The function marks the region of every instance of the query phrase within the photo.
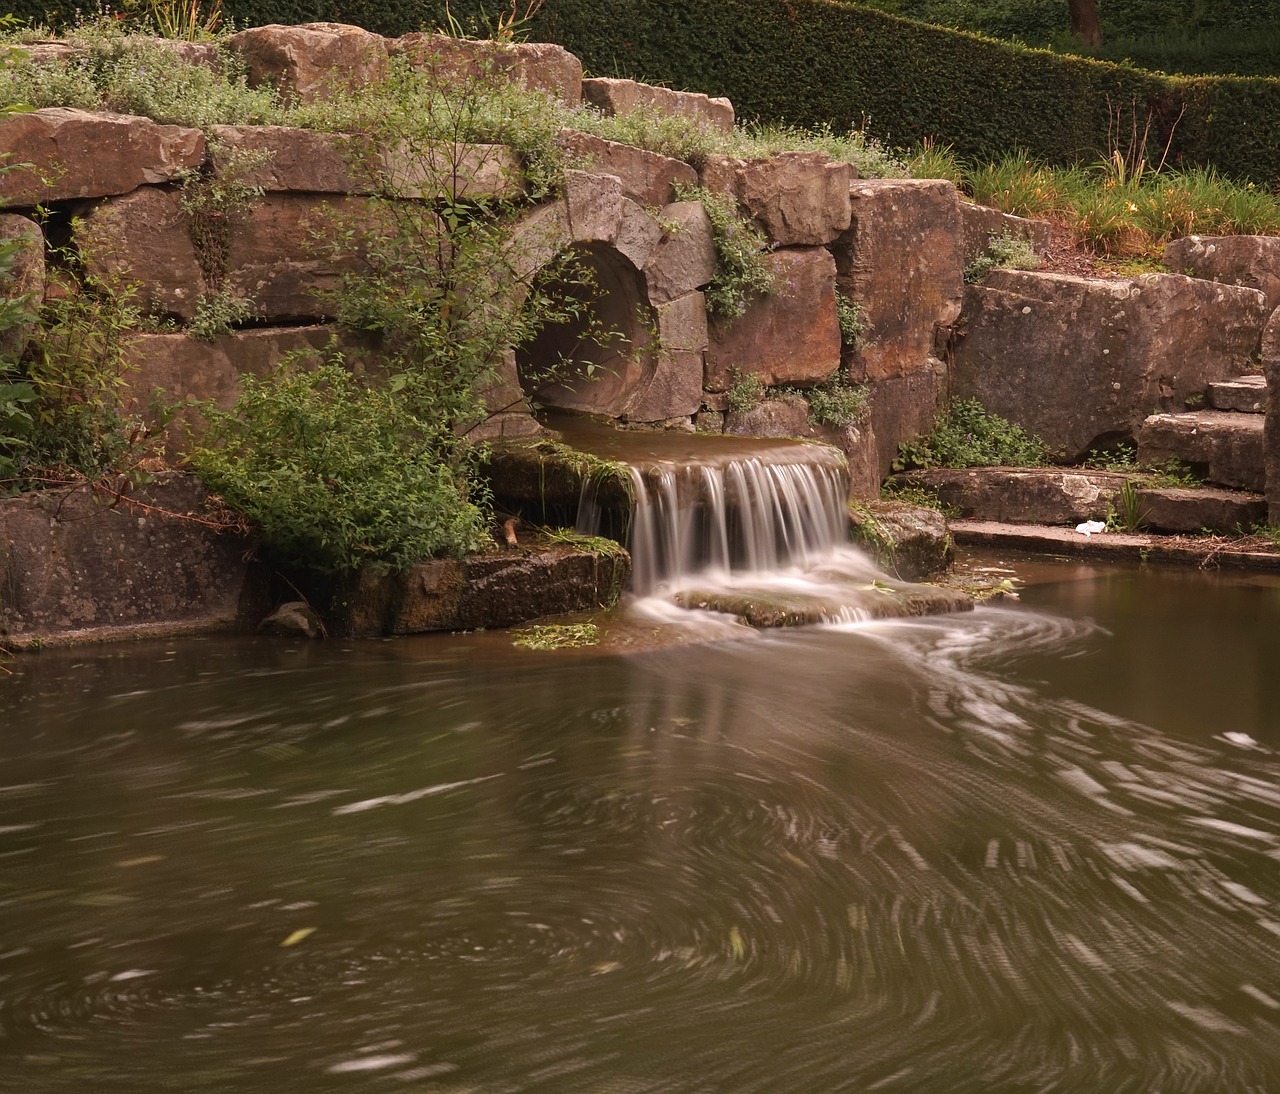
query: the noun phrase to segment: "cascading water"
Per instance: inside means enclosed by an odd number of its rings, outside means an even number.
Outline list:
[[[882,615],[913,614],[919,610],[950,610],[962,604],[944,601],[932,607],[902,610],[902,600],[890,600],[900,588],[848,542],[847,468],[841,454],[825,446],[782,440],[694,440],[687,435],[603,434],[592,428],[573,427],[573,444],[629,466],[633,496],[628,539],[633,561],[632,590],[646,611],[668,617],[672,605],[727,613],[758,625],[851,621]],[[581,533],[601,534],[606,514],[596,502],[593,482],[585,482],[576,526]]]

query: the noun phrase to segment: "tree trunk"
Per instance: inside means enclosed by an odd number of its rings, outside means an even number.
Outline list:
[[[1071,18],[1072,34],[1088,46],[1097,47],[1102,46],[1102,38],[1097,15],[1096,0],[1068,0]]]

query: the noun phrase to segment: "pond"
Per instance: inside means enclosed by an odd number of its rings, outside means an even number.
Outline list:
[[[929,620],[834,625],[621,652],[519,650],[497,632],[349,644],[215,639],[46,652],[21,659],[0,683],[0,1089],[31,1092],[280,1091],[582,1092],[973,1091],[1237,1091],[1280,1089],[1280,714],[1278,580],[985,559],[1027,580],[1020,602]]]

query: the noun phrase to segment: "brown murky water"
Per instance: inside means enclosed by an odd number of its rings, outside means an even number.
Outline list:
[[[225,639],[41,653],[0,684],[0,1091],[288,1092],[1269,1091],[1280,1089],[1280,583],[1273,580],[1034,566],[1021,604],[933,620],[809,629],[626,655],[528,653],[496,633],[340,646]]]

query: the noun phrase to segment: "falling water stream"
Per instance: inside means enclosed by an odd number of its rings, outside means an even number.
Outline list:
[[[519,649],[498,632],[341,644],[225,638],[48,651],[20,659],[0,682],[0,1092],[158,1092],[735,1092],[1272,1091],[1280,1089],[1280,690],[1273,636],[1280,632],[1280,580],[984,559],[1026,582],[1020,602],[926,620],[850,621],[770,633],[728,628],[719,641],[664,646],[653,617],[624,613],[609,623],[611,646],[549,653]],[[729,581],[757,573],[758,560],[710,545],[690,565],[655,568],[653,588],[720,570]],[[804,530],[778,566],[814,564]]]

